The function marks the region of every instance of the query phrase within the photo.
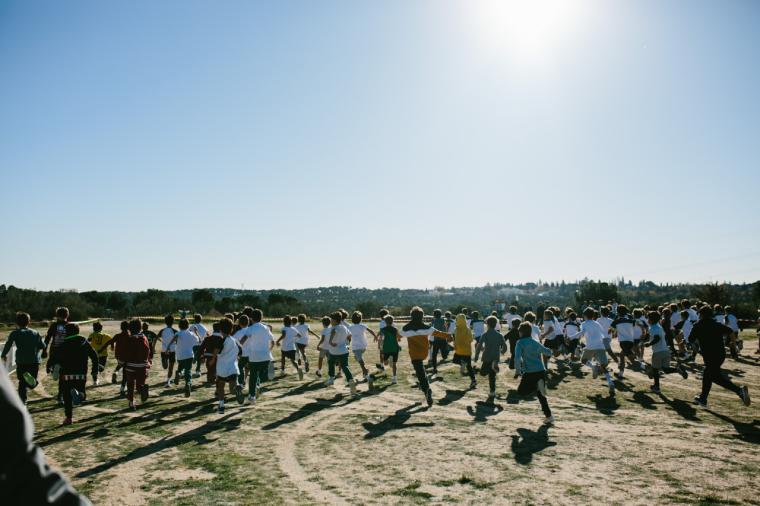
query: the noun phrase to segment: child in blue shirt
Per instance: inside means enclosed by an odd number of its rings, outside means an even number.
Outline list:
[[[518,327],[519,335],[515,351],[515,371],[522,376],[517,392],[524,397],[536,393],[545,417],[544,424],[549,425],[555,422],[546,398],[545,368],[542,356],[552,356],[552,351],[532,338],[533,326],[528,322],[524,322]]]

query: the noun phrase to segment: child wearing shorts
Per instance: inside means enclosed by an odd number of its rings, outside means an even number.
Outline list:
[[[477,385],[471,359],[473,335],[471,330],[467,324],[466,316],[461,313],[456,316],[456,327],[454,333],[454,345],[455,347],[454,356],[452,360],[455,364],[459,364],[464,374],[465,367],[466,369],[466,374],[471,378],[470,389],[474,389]]]
[[[689,376],[683,365],[679,361],[676,368],[670,367],[671,353],[666,340],[664,330],[660,324],[660,314],[656,311],[651,311],[648,315],[649,330],[650,340],[644,344],[648,347],[652,346],[652,352],[651,365],[646,368],[647,375],[654,381],[650,391],[660,394],[660,373],[669,374],[677,372],[685,379]]]
[[[281,362],[280,375],[284,377],[286,359],[288,359],[296,369],[300,381],[303,379],[303,372],[296,360],[296,341],[301,335],[296,329],[292,327],[293,319],[289,316],[283,317],[283,326],[280,338],[276,341],[276,345],[281,347]]]
[[[609,394],[612,398],[615,394],[615,388],[614,383],[607,369],[608,362],[607,353],[604,343],[605,334],[602,327],[594,318],[596,311],[592,308],[588,307],[583,311],[584,320],[577,335],[579,338],[585,335],[586,345],[581,356],[581,362],[592,369],[593,378],[596,379],[601,371],[608,383]]]
[[[189,330],[189,322],[186,318],[182,318],[179,323],[179,331],[174,338],[176,345],[175,355],[177,360],[177,369],[175,381],[178,384],[180,377],[184,377],[185,384],[184,391],[185,398],[191,396],[192,382],[192,370],[195,357],[195,347],[199,345],[197,335]]]
[[[522,376],[517,392],[522,396],[526,396],[536,393],[545,417],[544,424],[551,425],[554,421],[546,396],[546,375],[544,363],[541,356],[550,356],[553,352],[533,338],[533,325],[528,321],[519,324],[519,338],[517,342],[515,353],[515,364],[516,372]]]
[[[317,348],[319,352],[318,363],[318,368],[315,374],[318,378],[322,376],[322,368],[325,358],[329,358],[329,339],[331,331],[330,318],[325,315],[321,320],[323,327],[320,334],[320,338],[317,345]]]
[[[254,404],[260,396],[263,383],[269,380],[269,373],[270,365],[274,359],[271,352],[274,345],[274,338],[268,325],[262,323],[263,315],[262,310],[256,309],[251,311],[251,319],[252,323],[249,327],[249,334],[241,340],[244,355],[247,359],[249,369],[248,402]]]
[[[306,315],[302,313],[297,316],[298,323],[295,327],[296,331],[301,335],[296,340],[297,353],[298,357],[298,364],[301,365],[303,360],[304,371],[309,373],[309,363],[306,354],[306,350],[309,340],[309,334],[311,334],[315,337],[320,338],[320,336],[313,332],[306,321]]]
[[[384,317],[384,325],[379,334],[382,345],[382,351],[383,359],[390,363],[392,370],[391,384],[397,384],[397,364],[400,348],[399,344],[400,336],[398,329],[393,324],[395,319],[389,314]]]
[[[475,351],[475,359],[476,363],[482,351],[482,362],[480,372],[480,376],[488,376],[489,384],[489,395],[487,401],[489,404],[493,404],[496,394],[496,375],[498,371],[498,365],[501,354],[506,352],[506,343],[503,337],[496,329],[498,322],[498,318],[494,316],[489,316],[486,320],[487,331],[481,337],[477,343]]]
[[[356,382],[348,366],[348,343],[350,338],[350,334],[346,326],[342,324],[343,316],[339,310],[330,315],[331,324],[330,335],[328,342],[329,346],[328,367],[328,371],[329,377],[325,384],[328,386],[333,384],[336,376],[335,366],[338,365],[344,374],[352,396],[356,396]]]
[[[351,348],[355,358],[361,367],[364,379],[368,384],[371,389],[373,380],[365,364],[363,356],[368,347],[368,342],[365,334],[368,332],[373,336],[374,340],[377,340],[377,334],[362,323],[363,314],[358,311],[354,311],[351,317],[352,324],[348,328],[351,338]]]
[[[108,355],[108,348],[107,343],[111,342],[112,336],[109,335],[102,332],[103,328],[102,324],[99,320],[93,323],[93,332],[89,335],[87,339],[90,344],[96,351],[98,355],[99,373],[103,372],[107,363]],[[98,382],[94,385],[97,386]]]
[[[176,357],[176,343],[175,336],[177,332],[173,327],[174,319],[173,315],[167,315],[164,320],[166,327],[159,332],[158,335],[161,341],[161,361],[163,369],[167,370],[166,388],[170,387],[172,383],[173,373]]]
[[[221,344],[214,351],[213,357],[216,364],[216,397],[218,401],[218,411],[220,414],[224,413],[225,405],[225,386],[229,385],[230,389],[234,391],[239,404],[243,404],[244,400],[243,396],[242,387],[237,381],[239,375],[239,371],[237,362],[239,347],[238,343],[231,336],[234,326],[232,320],[225,317],[219,322],[221,334]]]

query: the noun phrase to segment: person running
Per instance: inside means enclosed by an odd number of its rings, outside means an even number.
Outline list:
[[[591,307],[584,309],[584,321],[580,326],[578,334],[578,338],[585,336],[586,344],[581,359],[581,363],[586,365],[592,369],[592,376],[595,380],[601,371],[607,381],[610,397],[615,397],[615,388],[614,383],[607,368],[608,363],[607,354],[604,341],[606,335],[601,325],[593,319],[597,312]]]
[[[93,381],[97,381],[98,371],[98,355],[83,336],[79,335],[80,330],[78,325],[74,323],[66,323],[65,328],[66,336],[51,358],[54,364],[59,370],[58,377],[60,389],[63,399],[65,415],[63,425],[70,425],[73,421],[73,406],[78,405],[86,399],[87,360],[92,363],[91,368],[91,374]]]
[[[401,336],[407,338],[409,355],[418,381],[418,385],[424,394],[428,407],[433,405],[432,391],[429,385],[423,362],[428,355],[429,341],[429,336],[447,338],[449,334],[437,330],[433,327],[424,323],[424,312],[420,307],[416,306],[410,312],[411,321],[402,327],[401,332]]]
[[[55,313],[56,317],[56,321],[51,324],[48,329],[44,341],[45,349],[43,349],[41,358],[48,358],[46,365],[46,370],[47,374],[52,374],[54,365],[53,356],[58,347],[62,344],[66,336],[65,327],[69,319],[69,311],[67,307],[58,307]],[[57,400],[59,403],[63,402],[62,392],[59,387],[57,394]]]
[[[129,336],[129,325],[127,321],[122,321],[120,324],[120,332],[116,334],[98,348],[96,348],[96,352],[99,354],[109,347],[114,350],[114,355],[117,362],[117,365],[112,374],[111,379],[112,384],[116,384],[118,381],[118,372],[122,370],[122,378],[120,388],[120,396],[124,398],[126,391],[126,378],[123,371],[123,360],[121,356],[122,351],[121,347],[123,340]]]
[[[136,406],[134,399],[135,390],[139,392],[141,398],[141,402],[145,403],[149,396],[147,381],[148,373],[150,366],[150,348],[147,337],[142,332],[142,321],[139,319],[132,319],[129,323],[129,328],[130,336],[124,339],[121,345],[124,362],[124,374],[126,378],[127,384],[126,396],[129,402],[129,408],[135,410]]]
[[[274,337],[269,326],[262,323],[263,315],[262,310],[254,309],[251,313],[251,319],[252,323],[249,327],[249,333],[240,342],[244,355],[247,359],[249,371],[248,377],[249,379],[247,403],[255,404],[261,393],[263,384],[269,379],[269,368],[274,359],[271,353],[275,342]]]
[[[573,311],[571,309],[567,316],[564,327],[565,341],[565,345],[567,350],[570,355],[570,361],[573,362],[576,360],[577,356],[578,345],[580,340],[580,330],[581,324],[578,320],[577,314]]]
[[[499,370],[498,365],[501,354],[506,352],[507,345],[503,337],[496,329],[498,322],[498,317],[491,315],[486,320],[487,331],[478,340],[475,351],[475,361],[477,362],[482,351],[482,363],[480,369],[480,376],[488,376],[489,386],[489,394],[487,400],[487,404],[493,404],[496,396],[496,375]]]
[[[238,360],[239,344],[231,335],[234,329],[234,325],[232,320],[226,317],[220,320],[221,344],[214,349],[213,354],[213,358],[216,365],[216,397],[218,401],[218,413],[223,414],[225,409],[225,387],[229,385],[230,390],[233,391],[239,404],[243,404],[245,400],[243,396],[242,387],[238,382],[239,373],[238,364]]]
[[[652,392],[660,394],[660,373],[669,374],[677,372],[685,379],[689,376],[683,365],[679,361],[676,368],[670,368],[671,352],[667,342],[664,329],[660,323],[661,317],[657,311],[652,311],[648,313],[649,334],[650,338],[644,345],[646,348],[651,346],[652,352],[651,365],[648,365],[646,369],[647,374],[654,382],[650,388]]]
[[[597,323],[601,326],[604,333],[603,343],[607,354],[615,363],[619,362],[617,356],[612,349],[611,345],[612,341],[611,330],[612,318],[610,317],[611,311],[609,306],[602,306],[600,309],[600,316],[596,319]]]
[[[343,315],[339,310],[330,315],[331,324],[330,335],[328,342],[329,346],[328,367],[328,379],[324,384],[328,386],[333,385],[336,375],[335,366],[338,365],[344,374],[352,396],[356,396],[356,382],[348,366],[348,342],[350,338],[350,334],[346,326],[342,324]]]
[[[99,371],[101,374],[105,369],[108,358],[108,351],[109,347],[108,344],[113,337],[102,332],[103,328],[101,321],[97,321],[92,324],[93,332],[88,337],[87,339],[90,344],[98,353]],[[99,382],[95,382],[95,386],[98,386]]]
[[[299,332],[292,327],[293,319],[289,316],[283,317],[283,326],[280,338],[274,343],[278,346],[281,346],[281,360],[280,375],[284,377],[286,358],[290,361],[295,368],[299,377],[299,381],[303,379],[303,371],[296,360],[296,340],[301,336]]]
[[[743,342],[739,338],[739,328],[738,321],[734,313],[732,306],[727,305],[724,309],[725,311],[725,325],[732,329],[732,333],[729,337],[728,344],[732,358],[736,360],[743,346]]]
[[[558,325],[555,320],[553,310],[549,309],[544,310],[543,331],[540,336],[540,339],[546,347],[552,350],[552,355],[556,360],[559,356],[561,352],[561,347],[563,343],[563,338],[562,334],[557,334]],[[545,366],[548,366],[549,357],[544,357]]]
[[[516,372],[522,377],[518,389],[518,395],[525,396],[536,394],[545,417],[544,424],[549,425],[554,423],[554,419],[546,397],[546,372],[542,356],[550,356],[553,352],[541,344],[532,337],[533,331],[533,325],[527,321],[520,324],[518,328],[520,337],[517,342],[515,353],[515,364]]]
[[[472,345],[473,337],[472,332],[467,324],[466,317],[462,312],[456,316],[456,325],[453,338],[455,348],[452,362],[456,364],[460,365],[460,371],[462,375],[467,374],[471,381],[469,389],[474,389],[477,385],[477,383],[472,365]]]
[[[158,334],[162,345],[161,354],[161,361],[163,369],[167,371],[166,386],[167,388],[172,385],[173,373],[176,357],[176,341],[175,337],[177,332],[173,327],[174,321],[173,315],[167,315],[164,320],[166,326]]]
[[[473,311],[471,320],[469,322],[469,326],[473,333],[473,338],[477,344],[480,338],[485,332],[485,321],[481,319],[479,311]]]
[[[189,330],[189,322],[186,318],[182,318],[179,323],[179,332],[175,335],[174,339],[176,346],[177,371],[176,372],[175,383],[179,384],[180,377],[184,377],[185,386],[184,387],[184,393],[185,397],[190,397],[192,389],[192,372],[193,362],[195,358],[195,349],[198,344],[198,340],[197,335]]]
[[[503,318],[506,322],[509,330],[514,329],[512,323],[517,319],[521,324],[522,320],[518,313],[518,309],[516,305],[511,305],[508,310],[508,312]]]
[[[151,360],[153,359],[155,352],[154,353],[155,348],[155,344],[158,337],[156,333],[150,330],[150,326],[147,321],[143,321],[142,326],[142,333],[148,341],[150,348],[150,356]]]
[[[202,324],[202,315],[197,313],[194,316],[194,323],[190,326],[190,330],[197,336],[197,344],[193,347],[195,366],[195,371],[193,374],[193,378],[197,378],[201,376],[200,370],[203,357],[200,352],[200,345],[207,336],[208,334],[208,329]]]
[[[737,394],[746,406],[750,406],[750,397],[747,385],[740,387],[724,376],[721,371],[721,366],[726,359],[724,339],[733,330],[715,320],[713,310],[709,305],[704,305],[699,312],[699,320],[693,327],[690,338],[698,342],[700,352],[704,361],[704,367],[701,394],[694,398],[694,403],[702,407],[707,407],[707,401],[713,382]]]
[[[212,333],[203,340],[200,345],[199,352],[204,358],[206,365],[206,385],[215,385],[216,379],[216,374],[214,352],[217,349],[221,347],[222,338],[219,321],[212,324]]]
[[[325,358],[329,359],[329,339],[331,331],[330,318],[324,315],[321,320],[323,327],[320,334],[320,338],[317,345],[317,349],[319,353],[318,359],[317,370],[315,374],[318,377],[322,378],[322,368]],[[382,370],[385,368],[379,367],[377,368]],[[382,366],[382,363],[379,363],[378,366]]]
[[[295,327],[296,331],[301,335],[296,340],[297,353],[299,366],[303,361],[304,372],[309,373],[309,362],[306,353],[306,349],[309,342],[309,334],[310,334],[319,339],[321,336],[312,331],[306,320],[307,320],[306,314],[302,313],[297,316],[298,323]]]
[[[30,314],[23,312],[16,312],[16,319],[17,328],[10,333],[3,348],[1,358],[3,362],[15,344],[15,352],[16,372],[18,380],[18,395],[25,406],[27,402],[27,388],[34,389],[38,384],[37,379],[40,362],[40,354],[45,348],[43,339],[37,331],[28,328],[30,321]]]
[[[432,376],[437,375],[438,356],[439,352],[444,361],[448,354],[448,342],[450,336],[446,338],[435,337],[432,344],[431,360],[428,365],[432,368]],[[432,325],[435,329],[448,334],[448,327],[446,322],[440,309],[435,309],[433,312],[433,316]]]
[[[619,372],[615,374],[615,377],[622,380],[624,376],[625,366],[625,358],[628,358],[632,366],[638,364],[637,358],[634,351],[635,344],[634,341],[634,328],[636,323],[628,314],[628,310],[627,306],[620,304],[617,309],[618,315],[616,319],[611,323],[611,327],[616,334],[621,349],[619,361]]]
[[[382,347],[381,352],[384,360],[390,363],[392,373],[391,384],[397,384],[397,364],[400,348],[399,344],[400,334],[397,327],[394,326],[394,317],[388,313],[384,318],[384,326],[380,330],[378,336],[378,340],[382,342]]]
[[[382,340],[384,336],[380,333],[378,333],[377,342],[378,350],[380,358],[380,362],[376,363],[376,369],[380,371],[385,371],[386,360],[382,352],[383,348]],[[379,321],[378,326],[381,331],[385,325],[385,317],[391,313],[386,309],[384,308],[379,311]]]
[[[364,381],[368,383],[368,387],[372,389],[372,383],[374,379],[366,366],[364,360],[364,354],[368,347],[368,341],[365,333],[369,332],[373,337],[377,341],[377,334],[366,325],[362,323],[363,315],[358,311],[354,311],[351,317],[352,324],[348,328],[351,338],[351,349],[356,360],[359,364],[363,373]]]
[[[517,341],[519,337],[519,333],[518,329],[521,322],[520,317],[515,317],[508,321],[507,324],[509,329],[504,338],[509,345],[510,355],[508,362],[509,369],[515,370],[514,360],[515,358],[515,352]],[[515,372],[515,378],[518,376]]]

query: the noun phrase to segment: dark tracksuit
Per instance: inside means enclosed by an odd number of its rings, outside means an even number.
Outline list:
[[[697,341],[704,361],[704,368],[701,394],[700,399],[706,403],[713,382],[739,395],[741,391],[740,387],[735,384],[721,373],[721,366],[726,359],[725,351],[724,336],[734,333],[731,328],[717,322],[711,318],[704,318],[695,323],[689,337],[691,341]]]
[[[92,361],[91,374],[93,379],[97,378],[98,368],[98,356],[85,337],[78,335],[66,337],[58,347],[55,354],[52,358],[54,364],[60,364],[59,388],[63,397],[65,413],[67,418],[72,418],[72,401],[71,390],[75,389],[85,395],[85,389],[87,373],[87,360]]]

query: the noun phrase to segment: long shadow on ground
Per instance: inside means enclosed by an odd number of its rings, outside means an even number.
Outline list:
[[[549,441],[548,426],[543,424],[536,432],[526,428],[517,428],[518,435],[512,435],[511,449],[515,460],[518,464],[527,465],[531,463],[534,454],[539,452],[549,447],[556,446],[557,442]]]
[[[740,422],[722,414],[706,409],[705,411],[725,422],[727,422],[733,425],[737,433],[734,437],[746,442],[753,444],[760,444],[760,420],[756,419],[748,423]]]
[[[279,420],[270,423],[262,427],[263,430],[273,430],[285,425],[296,422],[304,418],[320,411],[334,407],[339,403],[344,400],[344,396],[341,394],[337,394],[331,399],[321,399],[305,404],[290,414]]]
[[[424,422],[406,423],[414,414],[428,410],[425,408],[421,407],[420,403],[415,403],[404,408],[398,410],[393,414],[377,423],[365,422],[362,425],[367,431],[363,439],[372,439],[383,436],[388,432],[398,430],[422,427],[431,427],[435,425],[433,422]]]

